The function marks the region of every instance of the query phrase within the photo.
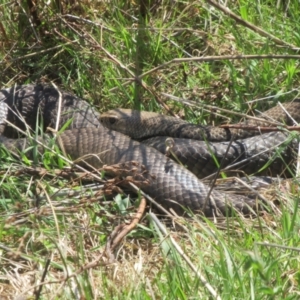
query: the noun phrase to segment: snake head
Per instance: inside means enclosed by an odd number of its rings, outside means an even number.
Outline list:
[[[142,113],[138,111],[129,109],[114,109],[103,113],[100,117],[100,121],[104,127],[117,131],[130,136],[133,138],[139,138],[140,134],[139,131],[143,125],[141,115]]]

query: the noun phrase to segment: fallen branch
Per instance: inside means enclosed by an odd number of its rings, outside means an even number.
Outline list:
[[[229,129],[239,129],[255,131],[266,132],[287,131],[300,131],[300,126],[283,126],[281,125],[277,127],[271,127],[257,126],[238,124],[223,124],[225,125],[221,125],[220,128]]]
[[[128,225],[124,224],[118,225],[108,237],[104,252],[109,260],[109,262],[113,262],[115,259],[113,252],[113,251],[120,243],[123,238],[130,232],[135,228],[141,219],[145,211],[146,205],[146,199],[142,196],[141,201],[136,214],[133,218],[131,223]]]

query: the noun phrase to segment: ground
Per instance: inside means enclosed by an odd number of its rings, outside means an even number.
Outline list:
[[[207,299],[299,299],[299,230],[300,220],[298,210],[299,193],[296,179],[267,187],[260,192],[274,204],[273,209],[251,219],[241,216],[219,219],[202,219],[197,216],[187,219],[170,220],[162,215],[156,222],[156,212],[149,214],[149,207],[137,227],[121,241],[112,253],[114,258],[102,255],[114,229],[123,224],[130,224],[141,202],[135,195],[121,194],[116,179],[108,182],[81,177],[74,179],[69,171],[61,172],[63,165],[55,156],[41,161],[37,170],[27,159],[18,160],[1,149],[0,190],[0,299],[103,299],[107,298],[122,299]],[[50,1],[43,3],[33,0],[4,2],[0,3],[0,87],[5,88],[18,84],[43,82],[52,83],[89,101],[101,112],[118,107],[141,109],[179,116],[193,123],[214,124],[239,121],[242,115],[264,110],[281,102],[299,97],[300,4],[296,1],[233,1],[217,3],[211,0],[187,1]],[[159,227],[161,222],[168,232]]]

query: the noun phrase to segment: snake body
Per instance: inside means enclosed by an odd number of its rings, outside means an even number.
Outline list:
[[[59,134],[59,146],[74,160],[81,158],[81,162],[97,168],[101,167],[105,164],[109,165],[137,161],[150,175],[150,181],[140,184],[140,188],[154,198],[167,209],[171,208],[181,215],[187,209],[197,212],[201,212],[207,216],[217,215],[219,213],[225,214],[233,208],[243,213],[247,213],[256,208],[256,201],[243,196],[221,193],[213,189],[210,195],[210,188],[204,184],[193,174],[153,148],[133,140],[122,133],[106,128],[100,123],[98,114],[89,104],[72,94],[60,91],[51,86],[37,85],[23,85],[0,91],[0,143],[10,150],[15,151],[16,149],[23,150],[28,146],[29,142],[28,138],[11,139],[12,129],[8,124],[13,123],[25,129],[25,123],[29,124],[32,128],[36,128],[37,120],[43,119],[45,128],[49,126],[54,127],[59,124],[58,129],[71,118],[72,122],[69,125],[68,129]],[[134,170],[128,168],[128,174],[135,174]],[[286,135],[282,134],[282,139],[286,139]],[[271,139],[279,139],[274,135]]]
[[[57,120],[60,122],[58,128],[61,128],[68,120],[72,120],[68,128],[70,129],[88,127],[102,127],[99,121],[99,114],[85,101],[67,92],[56,90],[53,86],[28,84],[0,90],[0,134],[9,137],[16,137],[16,131],[13,127],[8,125],[13,124],[24,131],[28,128],[34,129],[43,122],[44,126],[43,131],[48,127],[55,128]],[[58,117],[59,110],[60,112]]]
[[[294,121],[300,121],[300,98],[291,102],[270,109],[256,118],[240,123],[240,129],[197,125],[188,123],[183,120],[150,112],[142,112],[126,109],[114,109],[101,115],[101,122],[106,127],[123,133],[142,142],[147,145],[153,147],[164,154],[168,154],[167,144],[169,137],[173,137],[170,155],[177,159],[199,178],[204,178],[216,172],[222,164],[222,168],[234,167],[248,174],[252,174],[262,169],[267,163],[272,162],[260,175],[276,175],[280,174],[291,175],[291,166],[294,160],[294,150],[297,146],[293,139],[289,147],[281,147],[283,143],[290,140],[286,132],[271,132],[263,134],[258,130],[250,130],[245,127],[270,127],[270,123],[274,126],[283,124],[292,125]]]
[[[290,177],[295,155],[294,151],[296,144],[294,140],[291,142],[289,147],[284,147],[279,151],[282,144],[289,140],[288,134],[281,132],[266,133],[262,136],[256,136],[231,142],[226,142],[210,143],[201,141],[186,139],[174,138],[173,143],[172,152],[168,153],[166,145],[168,137],[156,137],[145,140],[143,143],[156,149],[162,153],[173,157],[178,160],[200,179],[205,178],[216,173],[219,169],[226,170],[230,170],[229,174],[236,174],[242,171],[247,174],[253,174],[259,172],[260,175],[269,175],[271,176],[282,175]]]
[[[181,119],[152,112],[139,111],[128,109],[122,109],[118,108],[109,111],[101,115],[101,121],[104,126],[130,136],[135,139],[146,139],[159,136],[164,136],[197,140],[203,140],[213,142],[218,142],[245,139],[252,136],[261,134],[260,130],[239,129],[210,126],[191,124]],[[285,103],[281,106],[276,106],[257,116],[257,118],[249,119],[240,124],[241,126],[268,127],[272,124],[281,126],[283,124],[292,126],[294,121],[300,121],[300,99],[296,99],[292,102]]]

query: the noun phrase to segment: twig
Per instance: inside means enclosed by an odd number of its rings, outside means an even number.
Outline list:
[[[110,262],[114,262],[114,256],[112,252],[120,243],[123,238],[130,232],[135,228],[141,219],[145,211],[146,205],[146,199],[142,196],[141,201],[136,214],[129,225],[123,224],[117,226],[110,235],[107,240],[106,246],[105,247],[105,251],[104,251]]]
[[[40,167],[34,167],[24,166],[21,168],[19,168],[10,172],[10,175],[19,176],[22,174],[29,174],[35,176],[42,177],[46,177],[46,176],[51,178],[60,177],[67,179],[72,179],[74,183],[74,181],[79,181],[83,180],[90,181],[92,177],[89,177],[90,173],[90,171],[82,172],[76,172],[70,168],[58,169],[54,169],[54,168],[49,171],[48,169],[38,166]],[[106,181],[104,180],[99,180],[99,182],[103,183]],[[0,175],[1,174],[5,173],[2,171],[0,171]],[[103,169],[105,172],[105,167]]]
[[[166,67],[174,63],[199,62],[213,61],[228,60],[239,60],[260,59],[294,59],[298,60],[300,59],[300,55],[275,55],[269,54],[267,55],[239,55],[231,56],[233,55],[215,56],[198,57],[186,58],[176,58],[171,60],[152,69],[146,72],[139,76],[140,81],[143,77],[144,77],[150,74]]]
[[[84,18],[69,14],[66,14],[62,15],[60,19],[64,18],[65,17],[81,21],[91,25],[93,25],[97,27],[101,27],[99,28],[104,29],[112,33],[115,33],[115,31],[110,28],[107,27],[100,23],[94,22],[90,20]]]
[[[295,251],[300,252],[300,248],[285,246],[277,244],[265,242],[257,242],[254,244],[259,245],[270,247],[274,247],[287,250]]]
[[[281,124],[270,120],[258,118],[259,117],[250,116],[246,114],[235,112],[231,110],[226,109],[215,106],[200,103],[190,100],[180,97],[179,97],[169,94],[162,92],[161,94],[166,97],[175,101],[180,102],[186,105],[193,106],[199,108],[199,107],[206,111],[210,112],[211,114],[211,110],[215,110],[233,115],[243,118],[247,118],[248,119],[266,123],[271,124],[275,126],[281,125]]]
[[[40,55],[51,51],[57,49],[62,48],[67,45],[76,43],[78,42],[77,40],[73,40],[73,41],[65,43],[65,44],[58,45],[51,48],[50,48],[43,50],[31,53],[25,55],[10,59],[9,61],[14,62],[20,60],[24,60],[30,57],[37,56],[35,55]],[[5,62],[4,59],[1,62],[0,60],[0,64],[4,64],[6,61]]]
[[[289,126],[281,125],[277,127],[268,127],[262,126],[264,127],[258,126],[247,125],[239,124],[226,124],[218,126],[221,128],[228,129],[240,129],[253,131],[268,132],[290,131],[300,131],[300,126]]]
[[[243,19],[237,15],[232,12],[231,10],[224,6],[212,0],[207,0],[206,2],[218,9],[233,19],[238,23],[267,38],[271,40],[276,44],[287,47],[292,49],[298,51],[300,48],[286,42],[279,39],[275,36],[265,31],[260,28],[255,26],[249,22]]]
[[[49,265],[50,267],[51,260],[52,259],[48,258],[45,265],[43,274],[42,275],[41,282],[43,283],[45,281],[46,275],[48,271]],[[35,296],[35,298],[36,300],[40,299],[40,295],[43,287],[43,285],[40,285],[37,290],[37,291],[34,292]]]

